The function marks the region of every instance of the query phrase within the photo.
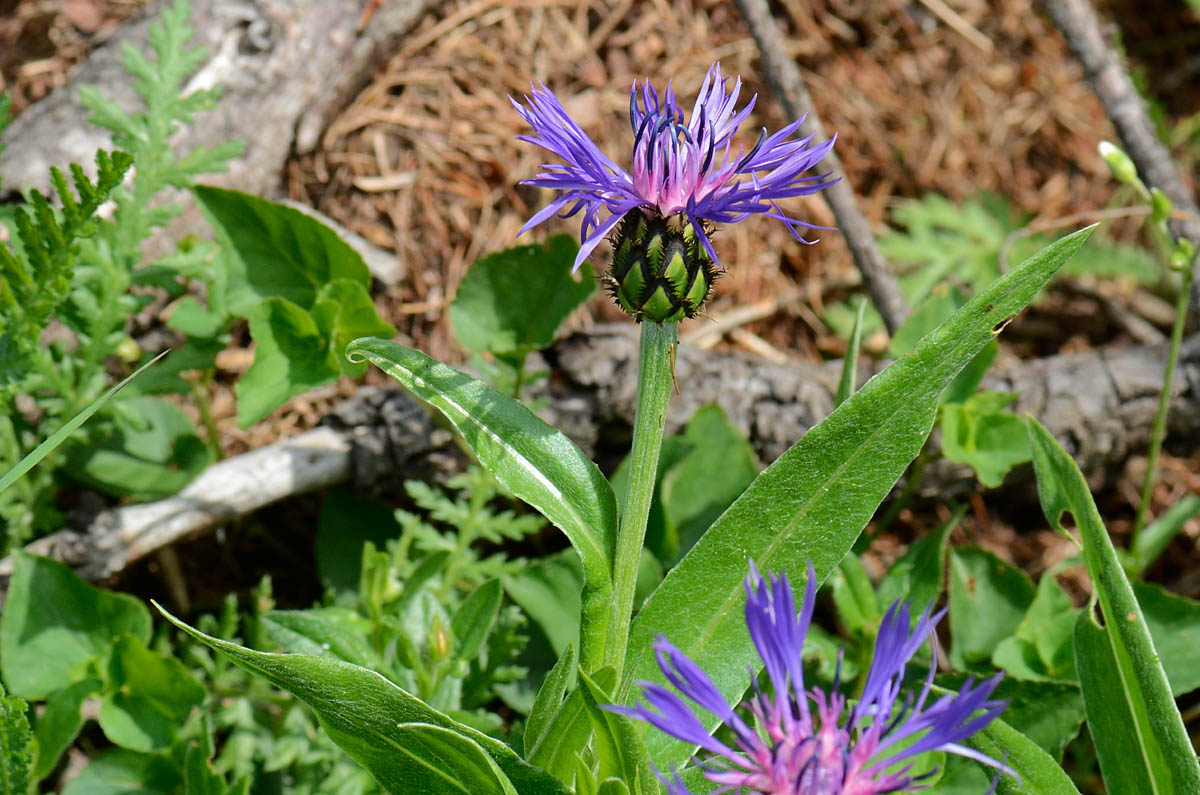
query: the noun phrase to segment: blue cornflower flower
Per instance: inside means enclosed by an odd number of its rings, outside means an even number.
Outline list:
[[[933,667],[919,692],[901,696],[907,663],[932,634],[944,612],[923,611],[911,632],[909,606],[897,602],[885,614],[877,637],[875,655],[858,703],[848,709],[846,697],[839,692],[837,678],[829,693],[818,687],[805,688],[801,652],[813,611],[816,578],[810,561],[804,601],[797,616],[787,575],[761,577],[753,565],[746,580],[746,625],[765,667],[773,694],[764,693],[752,675],[753,694],[740,711],[730,706],[704,671],[661,635],[654,644],[658,662],[669,683],[688,699],[717,717],[733,732],[736,748],[712,736],[682,697],[660,685],[642,682],[644,704],[632,707],[615,705],[606,709],[644,721],[673,736],[698,747],[705,778],[719,785],[715,794],[735,790],[766,795],[876,795],[921,789],[929,774],[914,775],[906,762],[922,752],[939,750],[965,756],[1012,774],[1003,764],[960,744],[963,740],[986,726],[1006,708],[1006,702],[990,699],[1002,675],[977,683],[969,679],[957,694],[948,694],[929,704]],[[692,795],[676,775],[666,781],[670,795]]]
[[[791,141],[803,120],[793,122],[770,136],[764,127],[757,143],[748,154],[740,147],[733,151],[733,136],[754,107],[755,96],[739,111],[735,106],[741,87],[740,77],[730,84],[717,62],[710,67],[691,112],[686,118],[669,84],[662,97],[647,80],[631,87],[630,122],[634,138],[630,172],[611,160],[569,116],[556,96],[545,85],[531,87],[528,107],[510,98],[520,116],[533,127],[534,135],[518,138],[549,150],[566,163],[544,165],[538,176],[523,183],[559,191],[560,195],[526,222],[521,233],[562,212],[565,218],[583,211],[581,247],[575,262],[576,269],[629,212],[637,208],[656,219],[674,219],[692,226],[707,258],[720,265],[709,238],[712,223],[735,223],[757,213],[783,221],[798,240],[805,243],[796,228],[821,228],[789,216],[778,206],[778,200],[814,193],[835,182],[828,174],[806,175],[832,148],[834,139],[810,146],[811,136]]]

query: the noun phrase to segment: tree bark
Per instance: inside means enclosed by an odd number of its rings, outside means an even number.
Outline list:
[[[281,191],[284,164],[292,154],[313,151],[330,120],[366,82],[377,63],[436,4],[436,0],[386,0],[362,32],[357,30],[363,4],[358,0],[192,0],[193,46],[204,46],[210,57],[188,84],[193,89],[220,85],[224,92],[216,108],[199,114],[197,123],[178,134],[177,147],[184,151],[237,138],[245,143],[245,154],[231,163],[229,171],[205,181],[256,194],[276,197]],[[0,175],[5,192],[31,187],[48,192],[50,166],[64,168],[68,163],[93,164],[96,149],[112,147],[109,132],[88,123],[89,112],[78,103],[79,87],[92,84],[128,111],[139,110],[140,103],[132,88],[133,78],[122,68],[122,47],[147,48],[149,26],[156,21],[163,4],[161,0],[123,26],[72,73],[68,83],[23,112],[0,138]]]
[[[1163,344],[1065,354],[995,367],[985,379],[982,388],[1019,394],[1012,410],[1022,417],[1027,411],[1046,425],[1078,462],[1096,489],[1112,481],[1128,457],[1147,447],[1166,362],[1167,346]],[[746,354],[703,351],[680,346],[675,373],[681,390],[671,403],[667,432],[678,431],[699,406],[715,402],[748,437],[762,461],[771,462],[832,410],[842,362],[773,364]],[[624,327],[604,327],[586,334],[576,334],[560,342],[551,352],[557,382],[544,415],[589,451],[601,455],[624,441],[619,437],[633,415],[636,396],[636,338]],[[1200,440],[1200,338],[1200,334],[1185,341],[1173,385],[1168,441],[1184,444]],[[964,466],[944,465],[929,469],[920,492],[927,495],[960,493],[976,487],[972,472]],[[1015,483],[1030,473],[1015,472],[1010,476]],[[859,383],[874,373],[863,370]]]
[[[893,333],[903,324],[909,313],[907,303],[877,244],[868,222],[860,208],[852,186],[846,181],[838,154],[831,151],[821,163],[840,180],[824,190],[822,194],[831,208],[865,286],[888,331]],[[764,77],[789,116],[804,119],[800,132],[805,136],[812,136],[814,145],[828,139],[799,68],[788,55],[782,34],[765,0],[736,0],[736,4],[760,50]]]

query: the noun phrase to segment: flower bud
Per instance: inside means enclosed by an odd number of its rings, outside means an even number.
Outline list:
[[[1120,182],[1139,189],[1139,193],[1145,193],[1145,188],[1138,175],[1135,165],[1126,153],[1120,148],[1108,141],[1102,141],[1098,146],[1098,151],[1101,157],[1105,161],[1114,177]]]
[[[604,280],[617,303],[638,321],[645,319],[660,323],[671,322],[696,316],[710,295],[717,272],[695,229],[685,215],[678,214],[665,218],[635,208],[623,217],[615,237],[612,270]]]
[[[441,620],[440,616],[435,615],[432,624],[429,637],[429,646],[435,660],[443,660],[448,657],[453,645],[453,640],[450,631]]]

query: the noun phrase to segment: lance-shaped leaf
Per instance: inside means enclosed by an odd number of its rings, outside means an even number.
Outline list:
[[[1018,774],[1019,778],[1003,775],[998,782],[996,792],[1000,795],[1027,795],[1032,792],[1041,795],[1079,795],[1078,790],[1068,775],[1052,756],[1027,737],[999,719],[988,724],[984,729],[967,739],[964,744],[994,759],[1001,760],[1011,769]]]
[[[374,776],[385,789],[398,793],[472,793],[432,770],[444,770],[447,754],[461,762],[474,757],[470,745],[478,746],[496,766],[473,766],[466,782],[488,779],[489,770],[497,788],[478,791],[508,793],[505,783],[524,795],[567,795],[568,789],[550,775],[524,762],[505,744],[440,713],[375,672],[339,660],[299,654],[276,654],[260,652],[206,635],[175,618],[156,604],[160,612],[180,629],[223,654],[243,668],[288,691],[312,708],[331,737]],[[446,734],[435,729],[448,730],[463,737],[469,744],[449,741]]]
[[[753,558],[760,568],[801,573],[810,559],[820,580],[837,566],[874,512],[922,446],[933,424],[941,392],[1010,319],[1027,305],[1091,232],[1083,229],[1056,242],[992,284],[921,341],[912,353],[903,357],[866,384],[771,465],[714,524],[651,596],[633,624],[627,662],[617,700],[625,701],[635,680],[663,681],[650,643],[663,633],[706,671],[730,702],[737,700],[747,686],[746,664],[757,659],[742,617],[745,598],[743,586],[747,562]],[[660,769],[686,761],[692,749],[654,731],[646,737],[653,761]]]
[[[482,382],[434,360],[424,354],[389,341],[365,337],[350,344],[346,352],[349,359],[374,363],[418,398],[440,411],[459,433],[481,464],[509,491],[535,508],[565,533],[581,557],[585,575],[583,633],[594,640],[583,647],[598,650],[611,586],[611,570],[616,524],[616,502],[610,485],[593,462],[567,437],[538,418],[520,402],[499,393]]]
[[[1040,500],[1049,522],[1063,532],[1062,515],[1069,511],[1079,529],[1086,563],[1103,615],[1104,627],[1097,625],[1087,610],[1077,620],[1074,638],[1076,665],[1083,691],[1085,707],[1109,792],[1144,792],[1150,795],[1180,795],[1200,792],[1200,766],[1175,702],[1164,670],[1141,609],[1097,509],[1082,472],[1053,436],[1033,418],[1027,419]]]
[[[405,747],[412,750],[415,761],[427,770],[423,778],[406,782],[407,792],[427,791],[471,795],[518,795],[513,785],[496,764],[475,741],[450,729],[430,724],[411,723],[398,725],[396,731],[405,741]]]

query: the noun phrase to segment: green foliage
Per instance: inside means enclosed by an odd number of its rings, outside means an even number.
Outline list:
[[[889,353],[896,357],[912,350],[918,340],[938,326],[972,296],[1001,275],[1007,267],[1051,243],[1051,237],[1026,231],[1027,218],[1018,218],[1007,200],[987,192],[957,203],[935,193],[900,204],[893,212],[894,228],[878,240],[883,253],[900,268],[900,287],[914,310],[908,321],[893,335]],[[984,487],[998,487],[1012,468],[1031,459],[1021,419],[1004,410],[1002,396],[981,396],[973,401],[970,396],[995,357],[997,348],[991,346],[963,373],[962,380],[975,383],[968,389],[963,382],[948,390],[939,423],[943,431],[942,453],[950,460],[972,466]],[[1163,277],[1152,253],[1136,247],[1093,238],[1062,268],[1062,275],[1131,279],[1144,284],[1157,284]],[[825,319],[834,329],[847,336],[853,333],[856,312],[844,303],[830,306]],[[882,326],[878,314],[871,309],[859,330],[874,331]]]
[[[111,398],[132,382],[136,378],[161,359],[161,355],[140,367],[133,373],[111,388],[99,398],[44,440],[33,450],[26,455],[0,478],[0,492],[4,491],[28,472],[62,444]]]
[[[994,759],[1001,759],[1018,774],[1019,779],[1002,775],[996,783],[996,792],[1006,795],[1015,795],[1019,793],[1036,792],[1040,795],[1078,795],[1078,790],[1054,758],[1019,731],[1014,729],[1005,721],[997,719],[966,740],[967,746]],[[988,775],[980,775],[980,770],[967,770],[976,774],[964,790],[953,790],[969,793],[986,791]],[[959,768],[966,767],[959,759]]]
[[[0,616],[0,672],[10,692],[31,701],[47,700],[35,730],[39,749],[34,774],[38,779],[52,772],[61,754],[80,732],[84,723],[79,711],[85,699],[96,698],[100,701],[99,724],[109,742],[135,752],[165,751],[174,744],[185,721],[204,698],[204,691],[181,662],[150,647],[150,615],[139,600],[86,585],[61,564],[21,553],[17,557],[4,611]],[[121,766],[141,756],[122,756]]]
[[[961,403],[947,403],[943,405],[940,420],[943,433],[941,450],[949,460],[970,465],[983,485],[989,487],[999,486],[1008,472],[1014,467],[1031,459],[1031,452],[1023,424],[1017,416],[1007,409],[1018,397],[1012,394],[984,391],[976,394]]]
[[[915,267],[903,280],[905,291],[914,304],[930,294],[937,285],[950,284],[972,295],[1002,274],[1000,255],[1007,241],[1010,247],[1007,256],[1008,263],[1017,262],[1048,244],[1051,239],[1044,235],[1023,233],[1027,219],[1016,218],[1011,206],[1004,198],[988,193],[983,193],[957,204],[940,195],[932,194],[899,205],[892,215],[898,228],[880,237],[880,249],[891,261]],[[1086,273],[1107,277],[1126,276],[1150,284],[1160,279],[1160,271],[1150,253],[1137,248],[1097,240],[1083,247],[1076,258],[1064,267],[1064,274],[1080,275]]]
[[[209,694],[204,705],[204,721],[199,732],[183,725],[171,756],[188,780],[197,778],[220,792],[236,793],[239,786],[255,785],[255,791],[285,791],[302,795],[321,793],[357,793],[361,795],[379,792],[375,782],[322,731],[315,717],[302,703],[279,692],[268,683],[236,666],[204,645],[184,636],[175,653],[204,684]],[[280,611],[272,611],[269,583],[265,582],[253,594],[251,615],[239,617],[236,599],[228,597],[219,616],[202,616],[198,624],[227,639],[237,639],[240,632],[260,645],[277,648],[271,628]],[[220,752],[214,753],[214,738],[219,741]],[[186,745],[186,755],[179,754],[179,745]]]
[[[161,636],[152,640],[147,609],[136,599],[87,586],[58,563],[23,555],[18,558],[6,608],[0,618],[0,671],[9,687],[20,688],[34,702],[46,701],[35,725],[37,754],[31,780],[42,780],[54,771],[63,753],[86,725],[80,709],[87,698],[99,701],[98,727],[120,750],[100,754],[68,788],[75,792],[166,792],[183,780],[189,792],[242,793],[252,780],[277,789],[281,778],[290,782],[285,791],[299,793],[376,793],[372,780],[321,732],[316,722],[299,702],[279,696],[268,684],[214,656],[201,644],[187,642],[172,650]],[[288,624],[287,614],[269,612],[269,593],[261,589],[255,601],[260,609],[245,626],[271,644],[272,628]],[[229,600],[221,618],[203,617],[200,623],[231,637],[239,630],[235,601]],[[213,732],[221,737],[221,754],[214,754]],[[312,612],[308,625],[320,624],[322,612]],[[292,625],[296,637],[305,627]]]
[[[594,293],[596,280],[590,265],[585,263],[578,273],[572,274],[572,265],[579,246],[568,235],[556,235],[539,245],[519,246],[485,256],[474,263],[461,282],[449,313],[455,336],[469,350],[476,353],[489,353],[516,363],[530,352],[548,347],[553,341],[555,333],[568,314]]]
[[[164,756],[140,753],[124,749],[114,749],[99,755],[75,778],[63,789],[64,795],[157,795],[175,790],[182,782],[178,772]]]
[[[1036,594],[1021,622],[1010,637],[1003,639],[995,648],[993,660],[997,666],[1026,680],[1076,681],[1072,638],[1078,610],[1051,573],[1046,573],[1038,584]]]
[[[993,341],[987,345],[954,380],[943,393],[938,422],[942,431],[941,451],[950,460],[971,466],[984,486],[997,487],[1012,468],[1031,459],[1023,421],[1006,408],[1017,399],[1015,395],[991,392],[975,392],[998,352],[998,345]],[[911,351],[920,340],[952,316],[967,301],[962,292],[940,284],[894,334],[889,349],[890,355],[899,356]]]
[[[918,606],[933,604],[941,590],[945,572],[945,550],[949,535],[966,511],[961,507],[954,515],[935,530],[923,536],[913,543],[901,558],[891,566],[878,585],[878,603],[885,605],[904,600]]]
[[[1157,585],[1134,581],[1132,586],[1155,647],[1159,655],[1173,694],[1179,696],[1200,689],[1200,602],[1171,593]]]
[[[506,780],[521,793],[567,793],[566,789],[544,773],[522,761],[508,746],[460,723],[429,706],[382,677],[366,669],[336,660],[300,654],[265,654],[208,636],[165,614],[173,623],[196,639],[216,649],[242,667],[295,694],[318,714],[329,735],[372,773],[387,790],[415,792],[470,792],[456,776],[446,774],[445,768],[435,768],[442,772],[429,776],[435,759],[447,752],[472,756],[466,749],[476,745],[495,766],[488,768],[503,792]],[[445,731],[436,732],[436,739],[422,727],[430,725],[455,734],[462,740],[448,740]],[[447,742],[452,744],[432,754],[428,743]],[[475,756],[468,771],[473,775],[483,761]]]
[[[92,112],[91,122],[113,132],[115,145],[133,155],[137,173],[132,188],[118,196],[116,227],[120,231],[112,236],[113,253],[130,270],[142,261],[138,247],[155,226],[162,226],[181,211],[178,206],[152,207],[149,200],[166,187],[189,188],[201,174],[225,170],[227,161],[243,152],[241,142],[226,142],[210,149],[198,147],[182,155],[175,153],[169,140],[182,126],[194,123],[196,113],[213,108],[221,93],[219,88],[184,91],[188,81],[209,57],[205,48],[189,46],[193,30],[188,24],[190,5],[184,0],[178,0],[162,8],[159,24],[151,25],[148,36],[153,57],[127,44],[122,48],[123,66],[134,79],[133,87],[145,107],[142,113],[128,114],[94,87],[82,87],[79,101]]]
[[[650,511],[645,545],[665,567],[673,565],[690,549],[709,526],[745,489],[760,471],[754,449],[739,429],[732,425],[719,405],[707,405],[697,410],[682,433],[665,438],[658,464],[657,485]],[[623,505],[629,476],[630,460],[627,456],[610,479],[619,500]]]
[[[950,556],[949,601],[951,636],[951,661],[959,670],[971,670],[990,663],[992,652],[1000,641],[1014,633],[1036,594],[1035,586],[1024,572],[980,548],[953,549]],[[981,615],[987,615],[987,621],[978,620]]]
[[[206,325],[224,327],[212,317],[247,317],[256,347],[255,361],[236,386],[239,424],[244,428],[261,419],[291,397],[335,380],[340,375],[360,376],[366,366],[348,361],[343,353],[348,342],[365,335],[393,336],[395,329],[380,319],[369,294],[370,276],[362,257],[325,225],[298,210],[234,191],[204,186],[195,188],[196,197],[225,242],[227,251],[217,299],[209,298],[210,312],[202,315],[189,307],[196,320]]]
[[[459,285],[448,314],[457,339],[471,354],[471,366],[485,382],[501,392],[519,399],[523,387],[548,375],[548,371],[526,373],[526,359],[529,353],[550,346],[559,327],[572,311],[589,298],[595,289],[596,279],[590,264],[584,263],[577,273],[571,267],[579,247],[570,236],[556,235],[539,245],[513,247],[482,257],[473,264]]]
[[[189,187],[198,174],[218,169],[241,148],[233,144],[176,156],[169,141],[174,133],[215,100],[214,91],[185,92],[185,82],[206,57],[201,48],[188,49],[187,3],[177,2],[164,10],[161,24],[151,25],[152,60],[127,47],[123,58],[145,107],[143,112],[128,114],[92,87],[81,91],[81,102],[93,112],[92,121],[113,131],[115,143],[123,152],[97,154],[98,178],[91,183],[77,165],[70,166],[78,199],[72,193],[63,174],[55,169],[50,173],[62,210],[52,210],[47,199],[34,191],[15,214],[13,247],[0,246],[4,283],[0,292],[0,315],[4,316],[3,369],[8,389],[2,394],[8,412],[0,424],[0,465],[14,466],[31,450],[100,398],[108,387],[108,358],[116,354],[126,366],[141,355],[126,332],[127,320],[150,302],[153,296],[132,290],[141,277],[142,242],[177,215],[180,208],[156,200],[165,187]],[[46,457],[41,466],[0,496],[0,507],[10,548],[59,522],[52,505],[56,471],[65,468],[99,487],[118,493],[145,494],[148,483],[176,490],[207,464],[209,452],[190,427],[183,431],[177,411],[163,403],[146,413],[146,404],[130,404],[137,394],[105,403],[85,430]],[[39,336],[51,319],[59,321],[67,338],[42,347]],[[36,412],[15,410],[17,395],[34,396]],[[107,220],[95,214],[110,197],[115,207]]]
[[[478,712],[465,714],[499,698],[521,713],[529,710],[533,695],[524,684],[530,672],[515,661],[528,644],[524,615],[515,607],[502,605],[500,578],[520,571],[525,563],[497,553],[483,556],[478,548],[525,539],[545,526],[541,517],[497,509],[496,502],[505,495],[490,476],[475,467],[449,481],[451,495],[414,480],[405,488],[419,510],[388,511],[341,497],[326,502],[318,538],[318,562],[323,571],[335,573],[329,584],[339,584],[332,597],[338,608],[268,614],[272,639],[291,651],[332,656],[380,671],[437,707],[496,731],[495,719]],[[357,565],[350,566],[349,555],[357,556]]]
[[[1138,576],[1157,559],[1166,550],[1172,539],[1182,531],[1186,522],[1200,512],[1200,496],[1190,494],[1185,496],[1140,533],[1132,538],[1125,563],[1127,572],[1132,578]]]
[[[4,610],[0,615],[0,671],[8,688],[14,695],[29,699],[41,699],[84,678],[89,667],[103,664],[119,638],[126,635],[145,643],[150,641],[150,616],[144,605],[133,597],[96,588],[80,580],[62,564],[20,553],[16,558]]]
[[[32,791],[35,743],[26,714],[27,705],[24,700],[6,695],[4,688],[0,685],[0,791],[20,795]]]
[[[99,723],[108,738],[120,746],[134,750],[149,751],[165,749],[173,743],[179,726],[204,697],[204,690],[179,661],[150,650],[132,635],[122,635],[116,641],[110,653],[106,672],[108,681],[121,683],[120,688],[105,694],[100,706]]]
[[[1070,511],[1080,530],[1084,557],[1102,613],[1103,625],[1099,624],[1091,608],[1080,613],[1075,625],[1074,650],[1089,721],[1097,746],[1101,767],[1112,791],[1189,792],[1200,790],[1200,769],[1145,619],[1079,468],[1049,433],[1033,419],[1028,422],[1041,503],[1049,521],[1062,532],[1062,513]]]
[[[901,203],[893,212],[893,228],[879,238],[880,251],[901,269],[899,284],[910,305],[919,308],[927,299],[948,288],[973,295],[1002,274],[1001,253],[1009,268],[1052,242],[1051,235],[1027,232],[1028,218],[1018,217],[1010,203],[1002,197],[984,192],[956,204],[938,193]],[[1163,274],[1150,251],[1097,238],[1087,242],[1062,271],[1062,275],[1091,275],[1103,278],[1130,278],[1145,284],[1156,284]],[[847,304],[831,304],[824,319],[841,334],[849,336],[855,312]],[[877,313],[868,307],[865,330],[868,334],[883,326]]]
[[[93,183],[75,163],[71,165],[74,193],[59,168],[51,168],[52,181],[62,208],[59,213],[54,210],[49,199],[38,191],[30,191],[28,205],[17,207],[12,218],[13,248],[0,244],[0,386],[10,388],[34,365],[30,360],[41,347],[40,335],[71,289],[81,240],[96,233],[95,213],[121,183],[134,158],[125,153],[99,151],[96,156],[97,178]]]
[[[468,447],[502,486],[534,507],[566,534],[580,556],[585,574],[583,626],[599,647],[611,590],[611,570],[616,526],[616,504],[611,487],[596,466],[565,436],[546,425],[523,405],[498,393],[477,380],[433,360],[418,351],[378,339],[362,339],[349,346],[348,355],[373,362],[420,399],[437,409],[461,435]]]
[[[578,648],[581,603],[584,575],[577,553],[570,549],[557,554],[532,561],[504,579],[504,585],[507,593],[543,631],[555,653],[561,656],[568,647]]]
[[[6,94],[0,94],[0,133],[3,133],[11,122],[13,117],[11,111],[11,100]],[[4,151],[1,146],[0,151]]]
[[[130,114],[89,86],[80,93],[94,123],[112,131],[115,144],[125,151],[97,154],[98,178],[92,183],[72,164],[75,197],[61,172],[51,171],[61,210],[35,191],[11,216],[11,246],[0,246],[0,396],[7,410],[0,417],[0,468],[13,469],[46,439],[55,439],[91,406],[96,415],[84,429],[67,431],[61,449],[48,448],[42,463],[0,497],[8,549],[60,524],[53,502],[62,474],[112,495],[143,499],[166,496],[184,487],[219,454],[211,421],[207,444],[177,405],[150,396],[164,393],[194,396],[205,418],[216,355],[227,345],[233,324],[247,318],[256,344],[256,361],[236,386],[239,420],[245,425],[266,415],[290,396],[366,369],[345,359],[344,345],[361,335],[391,335],[395,329],[381,321],[369,296],[370,278],[362,259],[330,230],[299,212],[244,194],[194,186],[199,175],[221,170],[242,148],[236,142],[176,153],[170,142],[220,95],[218,89],[186,90],[192,75],[208,58],[203,48],[189,46],[188,4],[179,0],[163,8],[160,23],[150,25],[150,54],[126,46],[122,55],[144,109]],[[129,319],[161,296],[176,300],[167,325],[186,337],[175,354],[119,397],[101,405],[112,368],[150,361],[126,331]],[[224,247],[190,238],[153,263],[143,263],[143,241],[180,214],[180,206],[162,201],[164,189],[193,189],[221,233]],[[48,346],[42,345],[42,332],[53,319],[61,328]],[[114,205],[110,219],[95,215],[109,197]]]
[[[63,753],[79,734],[85,723],[81,710],[85,700],[102,689],[103,683],[97,678],[89,678],[74,683],[55,692],[47,698],[44,711],[38,721],[36,735],[38,749],[37,764],[34,770],[34,780],[40,780],[50,775]]]
[[[933,423],[940,394],[963,367],[993,338],[993,329],[1022,309],[1085,240],[1090,229],[1066,237],[1001,278],[920,343],[916,350],[870,381],[761,474],[744,494],[719,518],[644,605],[634,622],[621,695],[637,680],[662,680],[651,649],[652,639],[663,632],[708,673],[727,698],[739,697],[744,687],[744,664],[754,656],[741,620],[743,563],[752,557],[760,567],[797,572],[811,559],[819,578],[827,577],[852,545],[873,512],[920,449]],[[647,738],[653,760],[660,765],[682,762],[690,751],[655,734]]]
[[[645,744],[630,719],[602,709],[602,705],[613,703],[613,694],[617,681],[616,671],[606,667],[596,672],[594,677],[579,669],[577,673],[581,685],[580,689],[593,730],[592,750],[596,761],[585,777],[598,782],[613,780],[632,785],[627,789],[636,795],[643,793],[650,795],[659,790]]]
[[[510,574],[522,568],[524,562],[511,560],[499,553],[484,557],[478,552],[479,542],[497,545],[509,541],[519,541],[545,528],[545,521],[535,514],[517,514],[511,510],[497,511],[491,506],[498,497],[507,496],[494,478],[482,469],[471,467],[463,474],[449,479],[447,487],[459,493],[454,497],[421,481],[405,482],[405,492],[431,521],[451,526],[453,533],[444,533],[418,515],[400,510],[396,515],[404,531],[400,544],[411,538],[412,550],[427,554],[443,550],[450,554],[446,567],[446,587],[461,580],[474,586],[486,580]]]
[[[84,428],[75,445],[65,456],[64,469],[77,480],[110,494],[145,499],[165,497],[178,492],[208,466],[214,458],[212,449],[196,436],[194,423],[178,406],[159,399],[144,397],[131,397],[120,401],[112,408],[114,422]]]

